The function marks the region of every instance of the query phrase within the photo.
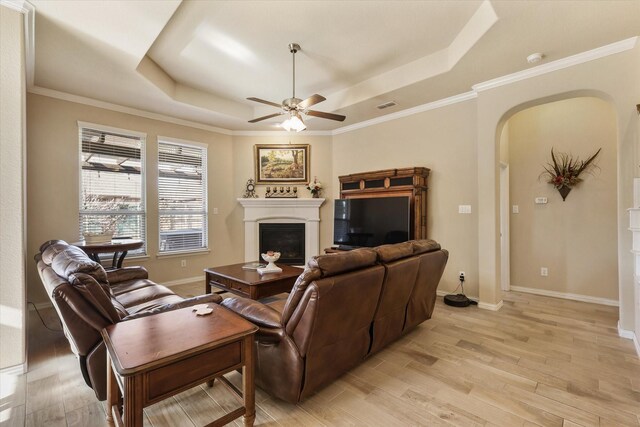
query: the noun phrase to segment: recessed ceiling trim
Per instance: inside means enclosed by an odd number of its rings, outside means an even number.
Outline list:
[[[491,80],[476,84],[472,86],[473,90],[480,92],[534,77],[539,76],[601,58],[626,51],[634,48],[639,38],[638,36],[627,39],[567,57],[518,72],[496,78]]]
[[[451,70],[462,58],[484,35],[498,21],[498,17],[489,0],[485,0],[479,7],[448,47],[386,72],[370,78],[345,89],[329,94],[330,101],[325,102],[325,108],[329,111],[336,111],[360,102],[445,73]]]
[[[464,93],[407,109],[382,116],[347,126],[335,129],[331,132],[334,135],[340,134],[367,127],[377,124],[409,116],[423,112],[462,102],[463,102],[477,98],[477,92],[473,91],[469,91]]]
[[[220,128],[192,121],[177,118],[161,114],[124,106],[81,96],[71,94],[37,86],[28,89],[29,93],[45,96],[53,98],[95,107],[117,112],[134,115],[154,120],[157,120],[175,124],[213,132],[225,135],[232,135],[232,131],[227,129]]]
[[[332,136],[334,132],[330,130],[324,131],[310,131],[306,130],[301,134],[296,134],[295,130],[290,132],[284,131],[232,131],[232,135],[235,136],[284,136],[297,138],[301,136]]]

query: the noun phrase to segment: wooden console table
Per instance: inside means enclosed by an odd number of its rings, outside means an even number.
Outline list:
[[[405,196],[409,198],[411,227],[410,239],[427,239],[427,200],[428,178],[431,169],[421,167],[411,167],[413,168],[391,169],[339,176],[340,186],[340,199],[355,198],[394,197]]]
[[[255,396],[253,343],[254,335],[258,328],[238,315],[216,304],[208,304],[214,311],[207,316],[197,316],[190,307],[110,325],[101,332],[107,348],[107,420],[110,425],[143,427],[143,408],[205,382],[212,382],[216,377],[233,391],[242,406],[228,414],[212,422],[207,426],[222,426],[243,415],[245,426],[252,426],[255,419]],[[221,375],[242,368],[243,392],[238,391]],[[123,415],[119,412],[123,401]],[[118,390],[122,390],[122,399]]]

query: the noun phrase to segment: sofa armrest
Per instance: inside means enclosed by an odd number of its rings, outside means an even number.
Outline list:
[[[144,267],[140,266],[129,266],[110,270],[106,270],[108,282],[112,285],[121,282],[131,280],[148,279],[148,272]]]
[[[175,310],[192,306],[197,304],[214,303],[219,304],[223,298],[216,294],[207,294],[186,299],[180,302],[167,304],[155,308],[151,310],[139,312],[125,317],[121,321],[126,321],[161,313]]]
[[[233,311],[247,320],[262,328],[282,328],[281,319],[281,314],[276,310],[260,302],[245,298],[239,297],[228,297],[230,298],[225,298],[221,305]]]

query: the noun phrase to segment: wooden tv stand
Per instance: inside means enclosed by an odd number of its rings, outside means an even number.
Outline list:
[[[410,167],[412,168],[391,169],[340,176],[340,199],[357,198],[392,197],[404,196],[409,198],[410,204],[410,218],[411,224],[410,239],[427,239],[427,200],[428,178],[431,169],[420,167]],[[329,249],[330,253],[341,250]]]

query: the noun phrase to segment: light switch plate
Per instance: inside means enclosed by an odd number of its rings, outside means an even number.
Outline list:
[[[459,213],[464,214],[470,214],[471,212],[471,205],[459,205]]]
[[[512,213],[514,214],[518,214],[519,212],[519,206],[517,205],[513,205],[512,208]]]
[[[547,197],[536,197],[535,199],[535,203],[538,204],[547,204],[548,200]]]

